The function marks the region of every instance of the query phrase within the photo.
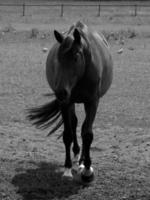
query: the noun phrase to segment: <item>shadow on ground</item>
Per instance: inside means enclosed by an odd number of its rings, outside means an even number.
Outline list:
[[[37,199],[43,200],[47,200],[55,198],[66,198],[70,196],[78,193],[78,191],[82,186],[73,181],[65,180],[62,179],[62,172],[58,169],[60,168],[57,164],[47,163],[39,163],[37,168],[35,169],[27,169],[24,173],[20,173],[15,176],[14,177],[12,181],[13,186],[14,184],[18,189],[18,194],[22,195],[23,200],[39,200]]]

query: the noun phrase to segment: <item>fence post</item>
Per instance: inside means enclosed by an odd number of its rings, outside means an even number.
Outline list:
[[[137,5],[134,6],[135,9],[134,16],[137,16]]]
[[[65,5],[61,4],[61,12],[60,16],[63,17],[64,13],[64,6]]]
[[[23,12],[22,16],[25,16],[25,3],[23,3]]]
[[[101,8],[99,3],[98,8],[98,15],[96,16],[100,17],[100,10]]]

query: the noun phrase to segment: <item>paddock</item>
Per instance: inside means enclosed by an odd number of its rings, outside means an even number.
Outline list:
[[[30,16],[0,19],[1,24],[0,31],[0,137],[0,199],[5,200],[19,200],[38,199],[42,200],[55,199],[64,199],[75,200],[86,199],[90,200],[103,199],[128,200],[137,199],[148,200],[150,197],[150,178],[149,174],[150,162],[150,110],[150,58],[149,54],[150,50],[150,41],[149,18],[142,16],[132,17],[134,16],[112,16],[114,17],[104,16],[100,17],[92,16],[81,17],[81,20],[99,32],[103,32],[109,42],[114,62],[114,79],[110,90],[100,101],[98,112],[94,126],[94,139],[91,150],[93,165],[95,172],[95,180],[90,186],[86,187],[73,181],[69,182],[61,179],[65,150],[61,139],[57,140],[62,131],[62,128],[54,135],[47,137],[48,131],[43,131],[35,129],[26,119],[26,109],[30,107],[48,102],[51,97],[45,94],[51,92],[45,78],[45,63],[48,52],[43,52],[43,48],[50,48],[54,40],[53,33],[54,28],[62,31],[66,31],[68,27],[78,19],[78,16],[62,17],[54,17],[53,15],[43,19]],[[76,104],[79,122],[78,129],[78,136],[81,144],[80,135],[80,127],[84,117],[82,105]]]

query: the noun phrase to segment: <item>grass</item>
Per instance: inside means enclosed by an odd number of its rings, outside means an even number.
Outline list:
[[[50,99],[44,95],[50,92],[45,76],[45,64],[47,53],[42,52],[43,46],[49,49],[54,41],[53,34],[53,29],[66,30],[78,17],[63,18],[51,16],[48,18],[26,16],[23,18],[1,18],[0,47],[0,110],[1,114],[0,119],[0,199],[19,200],[36,200],[61,199],[78,200],[82,199],[93,200],[99,199],[110,200],[131,200],[136,199],[149,200],[150,196],[149,158],[150,146],[150,141],[149,132],[150,128],[149,121],[150,117],[149,110],[150,89],[149,91],[150,80],[149,78],[150,70],[149,65],[150,61],[149,56],[150,49],[149,26],[149,19],[141,17],[134,18],[128,17],[121,18],[117,17],[110,18],[108,17],[85,17],[81,18],[86,24],[91,25],[94,30],[103,31],[109,40],[114,62],[114,78],[112,86],[108,93],[101,100],[94,126],[94,140],[91,150],[93,165],[95,172],[95,181],[88,187],[73,182],[63,181],[61,177],[63,171],[64,153],[64,147],[61,140],[57,141],[56,138],[62,132],[61,128],[56,134],[51,137],[46,137],[47,132],[37,130],[29,124],[25,117],[25,109],[34,106],[47,103]],[[80,131],[81,125],[84,118],[84,114],[82,105],[77,105],[77,113],[79,121],[78,132],[79,140],[81,144]],[[123,50],[122,55],[117,53],[121,47]],[[124,43],[119,41],[124,40]]]

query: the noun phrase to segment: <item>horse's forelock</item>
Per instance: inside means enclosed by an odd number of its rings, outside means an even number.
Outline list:
[[[61,45],[61,51],[65,53],[67,51],[70,49],[71,49],[73,43],[73,39],[69,36],[67,37],[66,37]]]
[[[59,57],[62,58],[63,58],[65,54],[69,52],[70,49],[71,51],[73,43],[74,42],[73,29],[65,38],[63,42],[60,47],[60,51],[58,53]],[[81,44],[84,50],[83,53],[84,51],[85,55],[83,55],[87,57],[88,54],[88,58],[86,58],[89,62],[91,57],[90,54],[91,50],[90,49],[90,42],[88,38],[87,33],[81,30],[77,27],[78,30],[80,34],[81,38]]]

